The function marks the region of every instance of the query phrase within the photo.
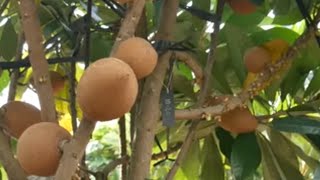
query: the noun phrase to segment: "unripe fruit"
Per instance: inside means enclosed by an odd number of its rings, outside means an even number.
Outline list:
[[[235,133],[246,133],[254,131],[257,127],[258,126],[258,122],[256,119],[247,108],[238,107],[221,115],[221,120],[217,122],[219,126],[228,131]]]
[[[63,88],[64,90],[64,86],[66,81],[66,77],[59,73],[60,72],[53,71],[49,71],[50,78],[51,82],[51,84],[53,91],[54,94],[58,94]],[[34,80],[32,76],[30,79],[30,82],[34,88]]]
[[[255,73],[259,73],[260,72],[265,68],[268,63],[271,63],[271,56],[269,52],[270,51],[268,51],[262,47],[254,47],[247,50],[246,51],[244,55],[244,62],[245,66],[249,72]]]
[[[59,149],[60,144],[65,140],[71,140],[71,135],[66,130],[55,123],[47,122],[42,122],[31,126],[25,130],[19,139],[17,145],[17,158],[20,164],[27,174],[31,175],[44,176],[50,176],[54,175],[58,167],[61,156],[62,155]]]
[[[137,77],[137,79],[140,79],[145,77],[152,73],[157,63],[158,55],[157,53],[150,43],[146,40],[142,38],[136,37],[132,37],[120,43],[117,49],[113,55],[113,57],[120,59],[129,64],[135,73]]]
[[[251,2],[249,1],[251,0],[228,0],[227,2],[231,8],[232,8],[234,12],[242,15],[247,15],[255,12],[257,8],[257,6]]]
[[[131,109],[136,99],[138,91],[138,83],[135,75],[133,71],[129,65],[122,61],[118,59],[114,58],[104,58],[98,60],[93,63],[86,69],[79,82],[77,88],[77,97],[79,105],[85,116],[92,120],[98,120],[102,121],[111,120],[122,116]]]
[[[4,123],[3,121],[6,130],[8,131],[10,135],[16,138],[19,138],[22,133],[29,127],[34,124],[41,122],[41,111],[32,105],[24,102],[18,101],[12,101],[2,106],[2,107],[5,112],[4,115]]]

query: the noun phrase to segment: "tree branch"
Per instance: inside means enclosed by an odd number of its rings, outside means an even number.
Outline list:
[[[184,63],[191,68],[191,69],[195,75],[196,79],[196,83],[197,83],[201,86],[203,82],[204,76],[203,70],[202,69],[199,65],[194,57],[192,57],[192,55],[186,52],[176,51],[174,53],[177,59]]]
[[[25,173],[18,162],[14,157],[14,155],[10,147],[10,145],[7,137],[1,128],[0,129],[0,161],[5,170],[8,175],[9,179],[18,180],[26,180],[27,175]],[[0,123],[4,122],[4,114],[3,109],[0,109]]]
[[[14,69],[12,72],[10,79],[9,91],[8,96],[8,103],[9,101],[13,101],[15,100],[17,85],[19,77],[19,69]],[[18,61],[22,57],[22,53],[24,40],[24,34],[23,30],[20,30],[20,31],[17,42],[17,46],[16,53],[14,61]]]
[[[63,148],[63,154],[57,171],[55,177],[56,180],[65,179],[71,179],[72,175],[76,170],[79,161],[83,155],[85,148],[90,139],[90,136],[94,129],[96,123],[88,120],[84,117],[78,129],[73,138],[70,142],[65,144]],[[116,41],[113,47],[113,51],[117,47],[121,39],[127,38],[133,36],[138,22],[144,6],[145,0],[135,0],[133,6],[123,21]]]
[[[133,146],[133,150],[130,167],[129,173],[129,177],[136,180],[143,180],[147,178],[149,173],[152,150],[156,128],[156,122],[160,119],[160,115],[159,108],[160,110],[159,100],[163,82],[172,52],[167,52],[162,56],[158,58],[158,63],[153,72],[150,76],[146,78],[141,99],[141,112],[139,112],[139,116],[136,123],[136,138]],[[172,40],[172,31],[176,22],[176,14],[179,4],[178,0],[163,0],[162,15],[158,33],[157,35],[157,39],[166,40]]]
[[[41,110],[42,121],[56,122],[57,123],[55,107],[53,95],[53,89],[52,89],[50,77],[49,78],[48,64],[46,60],[43,46],[42,41],[42,36],[41,29],[36,7],[35,1],[31,0],[20,0],[20,4],[19,6],[22,19],[22,26],[24,30],[26,41],[28,43],[30,58],[31,65],[33,70],[33,78],[35,81],[35,85],[40,102]]]
[[[5,0],[0,8],[0,16],[2,16],[2,14],[7,7],[10,1],[11,0]]]
[[[126,131],[126,125],[125,118],[124,116],[120,118],[118,124],[119,122],[119,129],[120,143],[121,153],[121,157],[126,157],[127,155],[127,148]],[[121,171],[121,179],[126,180],[127,178],[127,164],[122,164]]]
[[[197,107],[201,107],[205,101],[206,96],[207,97],[209,90],[210,92],[211,82],[212,68],[214,64],[216,57],[215,49],[218,44],[218,37],[217,37],[220,30],[220,22],[225,2],[224,0],[218,0],[217,3],[216,13],[218,17],[216,21],[214,23],[214,31],[211,35],[211,39],[210,50],[209,52],[207,61],[204,72],[204,83],[202,84],[198,100],[195,106]],[[200,121],[195,121],[197,122],[192,122],[192,123],[186,138],[181,148],[181,150],[177,158],[168,174],[167,173],[166,179],[168,180],[172,180],[174,177],[180,165],[184,159],[191,145],[195,138],[196,134],[196,130],[198,125]],[[223,105],[221,108],[220,110],[224,109]],[[199,114],[201,115],[203,119],[203,113]]]

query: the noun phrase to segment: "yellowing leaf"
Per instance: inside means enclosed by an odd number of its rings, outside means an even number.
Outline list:
[[[277,39],[267,42],[261,46],[263,47],[269,51],[271,56],[272,64],[276,63],[279,59],[280,61],[281,56],[288,50],[289,46],[288,42],[285,41],[281,39]]]
[[[59,125],[66,129],[68,132],[72,133],[72,122],[71,117],[69,113],[67,113],[63,115],[59,121]]]

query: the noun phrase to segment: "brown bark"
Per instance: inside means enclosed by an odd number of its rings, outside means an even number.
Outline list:
[[[34,0],[20,0],[20,12],[22,20],[22,26],[24,30],[26,41],[28,45],[29,51],[30,62],[33,70],[33,78],[35,81],[35,85],[39,98],[41,109],[42,120],[44,121],[57,122],[53,95],[53,91],[49,75],[48,66],[47,60],[46,60],[44,51],[41,28],[40,23],[37,12],[37,8]]]
[[[10,147],[10,145],[7,137],[3,131],[4,130],[0,129],[0,161],[5,170],[8,175],[9,179],[16,180],[26,180],[27,175],[25,173],[18,162],[14,157],[14,155]],[[0,122],[4,122],[3,117],[4,119],[4,113],[2,109],[0,109]]]
[[[133,150],[130,167],[129,176],[131,179],[138,180],[143,180],[148,177],[149,171],[155,132],[156,128],[155,124],[160,119],[159,104],[160,94],[167,67],[172,53],[169,52],[158,58],[158,63],[155,69],[151,75],[147,78],[144,85],[140,108],[141,111],[137,119],[136,125],[137,129],[136,135],[136,139],[134,143]],[[172,36],[172,31],[176,21],[176,14],[179,4],[178,0],[165,0],[159,29],[157,36],[157,39],[166,40],[171,40]]]
[[[120,139],[121,157],[126,157],[127,155],[127,146],[126,129],[126,123],[125,118],[124,116],[120,118],[118,124],[119,122],[119,133]],[[121,171],[121,179],[125,180],[126,178],[127,180],[127,164],[122,164]]]
[[[70,179],[75,171],[80,160],[83,155],[86,146],[90,139],[90,136],[93,131],[95,127],[95,123],[87,120],[84,118],[81,123],[78,129],[73,138],[70,142],[65,144],[63,148],[63,155],[60,161],[60,164],[55,176],[55,180],[66,179]],[[145,0],[136,0],[123,21],[111,53],[112,56],[113,51],[117,48],[120,41],[133,36],[140,17],[144,6]]]

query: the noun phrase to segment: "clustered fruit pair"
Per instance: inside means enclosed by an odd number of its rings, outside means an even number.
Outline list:
[[[112,57],[100,59],[91,64],[84,72],[77,86],[77,98],[84,115],[93,121],[103,121],[115,119],[122,116],[130,110],[134,103],[138,92],[138,79],[142,79],[152,73],[157,63],[158,54],[149,42],[142,38],[132,37],[120,43],[119,47],[115,52]],[[49,176],[53,175],[58,168],[61,155],[60,146],[66,141],[71,140],[71,134],[57,123],[47,122],[41,122],[41,111],[30,104],[19,101],[11,101],[1,107],[4,112],[4,119],[3,126],[6,131],[11,136],[18,139],[17,148],[17,158],[21,166],[28,175]],[[61,79],[60,75],[53,71],[49,71],[52,85],[54,92],[60,91],[64,84],[64,79]]]

